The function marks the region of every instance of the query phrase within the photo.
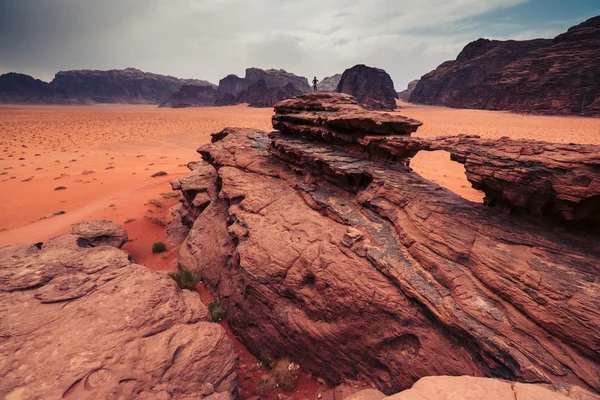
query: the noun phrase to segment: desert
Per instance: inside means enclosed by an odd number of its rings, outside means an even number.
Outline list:
[[[509,4],[434,0],[426,10],[411,1],[401,6],[377,0],[374,5],[334,1],[332,5],[296,4],[193,1],[169,5],[162,0],[140,4],[128,0],[119,4],[6,4],[10,24],[0,24],[0,35],[12,39],[0,45],[0,324],[0,398],[10,400],[49,399],[234,400],[515,400],[600,400],[600,139],[598,54],[600,9],[589,4],[546,6],[538,0],[521,0]]]

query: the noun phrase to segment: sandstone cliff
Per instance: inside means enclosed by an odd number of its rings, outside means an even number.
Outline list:
[[[0,76],[0,102],[7,103],[40,103],[63,104],[119,103],[134,104],[159,104],[171,95],[179,90],[182,85],[192,85],[216,88],[216,86],[206,81],[193,79],[183,79],[145,72],[132,68],[121,70],[111,70],[107,71],[87,70],[62,71],[57,73],[52,82],[46,83],[21,74],[7,74]]]
[[[395,100],[398,96],[391,78],[384,70],[363,65],[357,65],[344,72],[336,89],[336,92],[349,94],[355,97],[362,106],[371,110],[393,110],[397,108]]]
[[[464,136],[428,140],[410,137],[422,123],[408,118],[365,111],[348,95],[317,93],[278,103],[273,123],[278,132],[267,133],[251,129],[231,128],[213,135],[213,143],[198,149],[205,161],[190,164],[190,175],[173,183],[175,189],[182,190],[185,199],[177,213],[190,232],[180,251],[180,267],[201,272],[206,284],[227,310],[231,327],[250,350],[265,362],[285,356],[334,385],[348,379],[359,379],[389,394],[411,387],[420,378],[433,375],[470,375],[533,383],[576,384],[598,393],[600,366],[600,288],[597,277],[600,272],[600,238],[597,231],[584,232],[567,228],[573,220],[596,227],[599,213],[599,146],[565,146],[548,143],[501,141],[497,143]],[[471,203],[412,172],[407,160],[419,151],[450,150],[455,160],[464,163],[472,183],[479,182],[492,200],[488,205]],[[528,204],[550,203],[539,215]]]
[[[540,39],[527,41],[493,41],[480,39],[466,46],[455,61],[445,62],[436,69],[422,77],[408,100],[417,103],[444,105],[452,107],[555,114],[600,115],[600,17],[595,17],[570,29],[553,40]]]

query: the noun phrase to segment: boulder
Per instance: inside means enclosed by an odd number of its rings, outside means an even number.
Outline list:
[[[196,399],[209,382],[224,399],[237,396],[236,357],[224,329],[210,321],[208,310],[202,303],[197,293],[179,289],[171,278],[131,262],[126,251],[107,246],[89,247],[76,236],[55,239],[41,250],[34,246],[19,245],[0,248],[0,360],[0,397],[8,399],[105,399],[126,398],[149,399]]]
[[[503,41],[480,39],[467,45],[454,61],[445,62],[436,69],[422,77],[409,99],[412,103],[433,104],[461,108],[470,108],[551,114],[600,115],[600,48],[600,15],[571,28],[554,39],[539,39],[524,41]]]
[[[384,110],[391,111],[397,109],[396,100],[398,96],[391,78],[383,69],[370,67],[363,65],[357,65],[344,71],[335,92],[349,94],[355,97],[360,104],[365,108],[371,110]]]
[[[126,231],[122,226],[111,221],[101,220],[97,220],[93,221],[86,221],[72,225],[72,234],[78,236],[86,241],[88,245],[93,247],[100,246],[110,246],[119,248],[128,241],[128,235]]]
[[[598,393],[600,366],[600,287],[596,278],[600,272],[600,238],[597,233],[566,229],[548,218],[532,219],[468,201],[414,173],[399,154],[395,159],[360,143],[378,143],[378,149],[394,149],[397,143],[414,142],[415,152],[432,145],[428,140],[409,137],[419,124],[376,113],[382,120],[361,123],[344,115],[356,106],[350,96],[318,93],[279,103],[276,108],[275,128],[284,119],[287,125],[278,132],[267,133],[251,129],[230,128],[213,135],[213,143],[200,147],[199,152],[215,171],[210,203],[195,220],[180,251],[180,267],[201,272],[207,287],[220,301],[227,312],[229,325],[249,349],[263,360],[287,357],[334,386],[348,379],[359,380],[389,394],[411,387],[419,378],[435,375],[492,377],[527,383],[575,384]],[[319,133],[339,116],[340,123],[333,131],[352,140],[329,140]],[[597,179],[598,169],[587,171]],[[307,128],[318,134],[303,135]],[[298,129],[293,127],[292,119],[297,117]],[[460,137],[454,147],[460,152]]]

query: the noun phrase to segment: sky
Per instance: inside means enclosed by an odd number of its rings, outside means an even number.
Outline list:
[[[215,83],[231,72],[243,77],[246,67],[283,69],[310,78],[315,75],[320,78],[342,72],[358,63],[385,69],[392,76],[397,90],[403,90],[409,82],[434,69],[444,61],[454,59],[466,44],[481,37],[493,39],[513,39],[550,38],[585,20],[600,14],[600,0],[274,0],[0,0],[0,72],[21,72],[49,82],[58,70],[81,69],[119,69],[128,67],[185,78],[205,79]]]

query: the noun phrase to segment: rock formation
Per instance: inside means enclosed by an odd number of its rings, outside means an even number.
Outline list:
[[[129,241],[127,231],[122,226],[111,221],[101,220],[96,221],[86,221],[72,225],[72,234],[78,236],[84,240],[88,246],[92,247],[103,246],[109,246],[119,248]]]
[[[552,40],[539,39],[526,41],[501,41],[480,39],[466,46],[455,61],[445,62],[435,70],[423,76],[409,99],[416,103],[446,105],[451,107],[555,114],[600,115],[600,15],[574,27]]]
[[[337,87],[336,92],[349,94],[355,97],[360,104],[364,107],[371,110],[393,110],[397,108],[395,100],[398,96],[391,78],[384,70],[363,65],[357,65],[344,72]]]
[[[408,101],[411,95],[419,81],[418,79],[410,82],[409,83],[407,89],[401,92],[398,92],[398,97],[399,99],[404,101]]]
[[[272,69],[264,70],[256,68],[247,68],[245,74],[245,78],[241,78],[235,75],[229,75],[220,81],[218,90],[223,93],[228,93],[237,96],[243,91],[247,89],[252,85],[262,80],[266,83],[267,88],[284,87],[291,83],[299,92],[310,92],[311,88],[306,78],[288,72],[282,69],[278,70]]]
[[[218,90],[221,93],[237,96],[239,93],[248,88],[252,82],[245,78],[241,78],[234,74],[230,74],[224,78],[219,81]]]
[[[126,252],[110,246],[89,247],[86,239],[76,235],[68,235],[49,240],[41,246],[17,245],[0,248],[0,373],[0,397],[8,399],[114,399],[118,398],[157,399],[195,399],[205,385],[211,384],[217,393],[205,399],[229,399],[237,395],[236,358],[224,329],[211,322],[208,311],[196,293],[179,289],[171,278],[131,262]],[[103,234],[97,225],[94,229],[99,238],[112,235],[113,227]]]
[[[230,128],[213,135],[213,143],[198,149],[205,162],[192,164],[192,174],[174,185],[185,197],[181,212],[190,231],[180,251],[180,267],[201,272],[206,284],[227,310],[229,324],[249,349],[263,361],[287,357],[334,385],[348,378],[364,381],[388,394],[411,387],[420,378],[433,375],[470,375],[530,383],[573,384],[598,392],[600,368],[600,250],[598,233],[564,229],[560,220],[506,213],[502,208],[471,203],[412,172],[405,161],[418,151],[445,148],[471,172],[472,180],[490,173],[498,182],[483,178],[484,185],[514,193],[527,175],[532,178],[531,185],[572,185],[574,196],[587,197],[580,188],[588,182],[588,190],[596,190],[600,170],[584,147],[502,141],[497,146],[481,139],[462,137],[428,140],[409,137],[421,123],[409,119],[361,110],[351,96],[317,93],[278,103],[273,121],[278,132],[267,133],[251,129]],[[578,199],[565,197],[558,190],[553,203],[575,205]],[[596,214],[584,213],[582,221],[592,224]],[[522,194],[526,197],[539,198],[535,191]]]
[[[206,86],[216,88],[216,86],[206,81],[191,79],[180,79],[175,77],[143,72],[134,68],[128,68],[123,70],[100,71],[96,70],[79,70],[58,72],[52,82],[46,83],[21,74],[7,74],[0,76],[0,102],[7,103],[39,103],[62,104],[115,103],[142,104],[159,104],[168,97],[179,90],[182,85]]]
[[[0,103],[23,104],[40,104],[51,103],[54,95],[54,91],[50,84],[27,75],[15,73],[0,74]]]
[[[214,88],[209,86],[183,85],[180,90],[174,93],[161,103],[160,107],[182,108],[187,107],[201,107],[227,105],[235,103],[235,97],[230,94],[220,92]]]
[[[342,76],[341,74],[336,74],[332,76],[324,78],[321,82],[318,83],[318,91],[321,92],[336,92],[337,87]]]
[[[282,87],[283,86],[268,87],[266,81],[261,79],[237,95],[235,103],[248,103],[249,106],[254,107],[272,107],[277,103],[283,100],[291,98],[303,94],[291,82]]]
[[[600,396],[595,395],[576,386],[566,385],[554,387],[545,387],[541,385],[516,383],[487,378],[438,376],[440,377],[429,377],[420,379],[412,388],[387,398],[383,393],[370,389],[358,392],[345,400],[456,400],[460,399],[513,400],[597,400]]]

